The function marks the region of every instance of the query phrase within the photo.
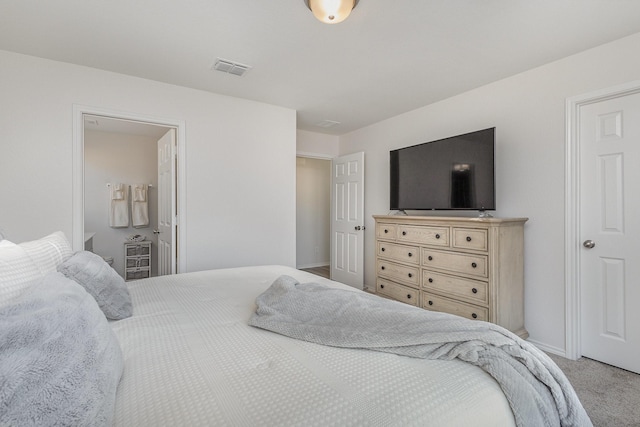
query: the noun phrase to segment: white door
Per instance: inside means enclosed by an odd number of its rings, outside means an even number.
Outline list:
[[[158,238],[158,275],[164,275],[175,274],[177,257],[176,250],[176,141],[176,134],[175,129],[171,129],[157,142],[158,150],[158,228],[156,231]]]
[[[580,153],[580,237],[582,244],[580,253],[581,329],[581,355],[632,371],[640,373],[640,224],[640,93],[625,96],[585,105],[580,108],[578,142]]]
[[[341,282],[359,289],[363,289],[364,277],[363,267],[364,259],[364,151],[332,159],[331,193],[331,279]]]

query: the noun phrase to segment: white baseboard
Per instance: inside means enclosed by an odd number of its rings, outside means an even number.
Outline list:
[[[545,344],[531,339],[527,339],[527,341],[534,345],[541,350],[550,353],[560,356],[567,358],[565,349],[563,349]]]
[[[330,262],[328,261],[323,262],[310,264],[308,264],[300,265],[295,268],[299,269],[303,269],[320,267],[329,266]]]

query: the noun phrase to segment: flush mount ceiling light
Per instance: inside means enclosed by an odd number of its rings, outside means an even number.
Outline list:
[[[317,19],[324,23],[333,24],[339,23],[345,20],[350,14],[357,4],[359,0],[304,0],[306,5],[312,12]]]

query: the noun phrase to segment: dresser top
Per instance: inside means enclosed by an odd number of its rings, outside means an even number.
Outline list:
[[[399,215],[372,215],[375,220],[398,222],[425,222],[436,223],[440,222],[444,223],[459,222],[463,223],[488,224],[522,223],[526,222],[529,218],[507,218],[485,217],[455,217],[433,216],[421,216]]]

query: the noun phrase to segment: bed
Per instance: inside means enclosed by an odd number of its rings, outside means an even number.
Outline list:
[[[358,293],[362,291],[285,266],[255,266],[197,272],[139,280],[125,284],[131,299],[132,316],[107,322],[116,339],[122,355],[123,368],[117,379],[111,412],[103,419],[116,426],[407,426],[415,425],[448,426],[516,426],[509,402],[497,382],[482,369],[459,360],[425,360],[363,349],[337,348],[291,338],[247,325],[256,308],[256,298],[270,287],[278,277],[289,276],[302,283],[315,282],[328,287]],[[58,257],[48,260],[48,269],[70,256],[67,250],[58,250]],[[3,269],[0,249],[0,274]],[[0,426],[4,422],[0,409]],[[102,425],[91,420],[90,425]]]
[[[280,265],[208,271],[140,280],[129,284],[135,314],[130,318],[111,323],[124,353],[125,370],[118,389],[115,414],[115,425],[234,425],[238,426],[333,425],[339,426],[354,425],[464,425],[509,426],[514,424],[509,405],[496,382],[480,369],[462,362],[433,361],[429,362],[365,350],[339,349],[292,339],[248,326],[247,322],[255,308],[255,298],[281,275],[289,275],[303,282],[319,282],[337,288],[347,286]]]

